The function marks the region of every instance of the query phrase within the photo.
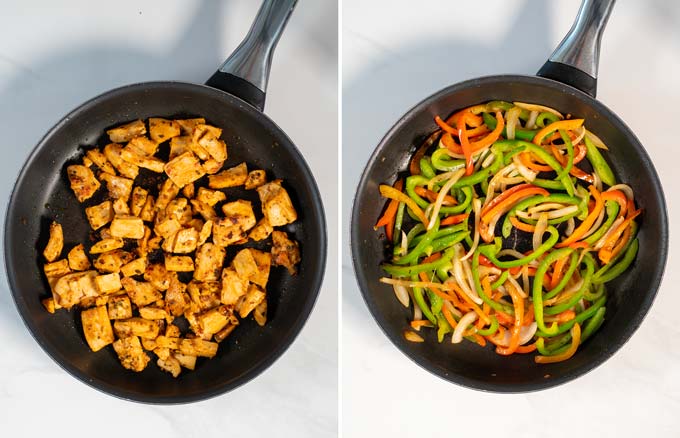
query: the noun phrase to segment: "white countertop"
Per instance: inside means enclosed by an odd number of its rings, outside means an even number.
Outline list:
[[[44,133],[66,113],[93,96],[120,85],[149,80],[205,81],[244,37],[260,3],[246,0],[188,2],[180,0],[95,2],[80,0],[58,2],[42,1],[3,2],[0,17],[0,120],[3,158],[0,162],[0,204],[5,206],[15,178],[25,158]],[[0,292],[0,434],[4,436],[162,436],[166,437],[259,436],[333,437],[337,435],[337,325],[328,321],[337,320],[337,253],[331,245],[324,285],[312,315],[298,339],[273,366],[253,381],[221,397],[191,405],[167,407],[149,406],[118,400],[85,386],[60,369],[35,343],[21,321],[10,296],[3,269]],[[265,112],[275,120],[300,148],[319,183],[325,205],[330,243],[337,240],[337,58],[337,7],[334,0],[300,2],[280,41],[274,58]]]
[[[389,342],[370,315],[357,289],[348,248],[351,203],[361,171],[375,146],[397,119],[416,103],[445,86],[468,78],[501,73],[535,73],[570,27],[580,2],[576,0],[488,0],[483,2],[391,0],[381,1],[344,0],[342,17],[343,107],[343,152],[342,219],[343,229],[342,284],[342,428],[344,437],[391,436],[431,437],[442,436],[572,437],[577,436],[678,436],[680,421],[680,331],[676,320],[680,306],[677,236],[671,233],[670,254],[662,287],[648,317],[629,342],[609,361],[584,377],[555,389],[523,395],[498,395],[479,392],[449,384],[418,367]],[[664,185],[671,227],[677,227],[680,202],[679,150],[676,131],[680,93],[680,1],[618,1],[603,37],[598,98],[628,123],[649,153]],[[456,58],[456,50],[465,55],[462,62]]]

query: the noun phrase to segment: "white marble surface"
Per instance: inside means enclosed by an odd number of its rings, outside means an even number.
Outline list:
[[[476,2],[387,0],[379,1],[344,0],[342,17],[343,143],[344,162],[342,203],[343,243],[342,272],[343,289],[342,374],[342,428],[344,437],[391,436],[494,436],[538,437],[609,436],[677,436],[680,420],[680,331],[676,322],[680,299],[675,286],[680,280],[677,234],[671,232],[670,252],[664,281],[650,314],[632,339],[608,362],[591,373],[567,385],[539,393],[503,396],[478,392],[451,385],[419,368],[404,356],[383,335],[369,313],[357,289],[348,251],[350,205],[361,171],[373,148],[391,125],[416,102],[447,85],[468,78],[494,73],[535,73],[571,25],[579,0],[491,0]],[[652,157],[664,185],[672,230],[677,229],[680,204],[680,179],[677,163],[680,158],[675,123],[659,124],[660,113],[669,118],[678,117],[680,54],[680,1],[617,1],[603,40],[598,97],[632,127]],[[464,63],[455,59],[456,48],[466,55]],[[488,417],[489,408],[498,415]]]
[[[148,80],[170,79],[202,82],[209,77],[246,33],[260,2],[247,0],[211,1],[166,0],[141,2],[129,0],[104,3],[81,0],[53,2],[48,0],[18,2],[2,0],[0,4],[0,120],[2,131],[0,170],[0,204],[4,207],[21,164],[42,135],[63,115],[87,99],[116,86]],[[166,437],[219,436],[333,437],[337,435],[337,253],[331,246],[324,286],[308,324],[284,356],[257,379],[226,395],[207,401],[186,406],[156,407],[121,401],[100,393],[76,381],[54,364],[32,339],[19,318],[9,294],[3,270],[0,289],[0,436],[162,436]],[[337,121],[337,5],[334,0],[300,1],[280,42],[273,63],[266,112],[287,132],[303,153],[318,180],[325,204],[331,243],[338,236],[337,225]]]

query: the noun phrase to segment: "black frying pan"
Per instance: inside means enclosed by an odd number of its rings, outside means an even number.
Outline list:
[[[322,204],[315,180],[299,151],[281,129],[262,112],[270,63],[273,50],[297,0],[265,0],[246,39],[208,82],[208,86],[177,82],[156,82],[136,84],[109,91],[84,104],[66,116],[38,144],[21,170],[8,205],[5,232],[5,257],[8,279],[18,310],[35,339],[50,356],[69,373],[90,386],[121,398],[150,403],[182,403],[204,399],[229,391],[255,377],[280,357],[301,330],[312,309],[319,291],[325,267],[327,238]],[[282,268],[273,268],[268,285],[269,315],[267,325],[261,328],[248,318],[221,344],[216,358],[200,361],[195,372],[183,372],[177,380],[152,364],[140,375],[123,369],[111,348],[92,354],[83,337],[78,312],[59,311],[53,316],[41,307],[40,298],[50,295],[42,271],[42,250],[47,240],[47,224],[54,219],[63,225],[66,251],[78,242],[87,242],[90,231],[83,209],[71,192],[64,165],[82,155],[81,146],[106,143],[105,130],[121,123],[155,116],[172,118],[203,116],[209,123],[223,128],[229,156],[225,168],[246,161],[249,167],[265,169],[270,179],[282,178],[299,214],[299,221],[285,229],[301,244],[302,259],[297,276],[292,277]],[[154,175],[141,173],[136,182],[155,190]],[[246,193],[230,192],[227,196],[246,197]],[[227,261],[236,251],[228,248]]]
[[[614,0],[584,0],[574,26],[536,76],[493,76],[470,80],[446,88],[422,101],[403,116],[382,140],[370,159],[361,178],[354,203],[351,225],[351,245],[355,272],[366,304],[384,332],[401,351],[425,369],[449,381],[476,389],[500,392],[518,392],[538,390],[564,383],[588,372],[612,356],[631,336],[639,326],[651,306],[662,278],[668,249],[668,222],[662,189],[656,172],[644,148],[625,123],[595,98],[599,42]],[[406,341],[402,335],[410,314],[396,299],[390,287],[377,281],[383,274],[379,265],[385,258],[387,241],[372,228],[383,207],[378,190],[380,184],[394,182],[398,173],[405,171],[417,144],[438,128],[433,121],[435,115],[446,115],[455,110],[493,100],[518,101],[544,104],[585,119],[590,129],[603,139],[610,149],[607,157],[619,181],[628,183],[633,187],[639,207],[644,209],[639,235],[640,250],[632,267],[608,287],[610,298],[607,304],[606,320],[600,330],[568,361],[549,365],[534,364],[533,355],[498,356],[490,346],[484,349],[470,343],[451,345],[448,341],[438,345],[434,333],[426,334],[426,342],[417,344]]]

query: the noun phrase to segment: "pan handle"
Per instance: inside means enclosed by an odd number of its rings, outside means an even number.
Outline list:
[[[597,78],[601,38],[606,24],[616,0],[583,0],[574,23],[570,30],[554,51],[547,62],[542,66],[536,75],[560,81],[572,86],[594,97],[596,96]]]
[[[267,86],[273,53],[279,39],[298,0],[264,0],[260,8],[253,24],[246,37],[215,73],[207,80],[206,85],[216,88],[236,96],[262,111],[264,107]]]

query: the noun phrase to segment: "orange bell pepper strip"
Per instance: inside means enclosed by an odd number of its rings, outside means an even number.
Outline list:
[[[534,322],[534,306],[530,305],[529,305],[525,314],[523,325],[527,326],[533,322]]]
[[[445,318],[451,327],[454,328],[457,326],[457,323],[450,312],[446,306],[442,306],[442,312]]]
[[[472,152],[476,152],[480,150],[484,149],[490,146],[499,139],[505,126],[504,118],[498,110],[495,114],[497,123],[493,131],[487,136],[478,141],[471,143],[470,145]],[[471,130],[467,131],[468,138],[473,136]]]
[[[549,284],[549,289],[554,289],[562,278],[563,270],[567,261],[568,257],[563,257],[555,262],[552,275]]]
[[[414,320],[410,322],[410,326],[414,329],[418,331],[422,327],[434,327],[432,323],[428,320]]]
[[[591,184],[588,188],[590,192],[595,199],[595,206],[585,219],[572,233],[569,237],[555,245],[556,248],[565,247],[580,240],[585,233],[590,229],[597,219],[604,205],[604,201],[599,191]]]
[[[619,238],[630,225],[633,220],[641,213],[641,210],[637,210],[630,213],[626,219],[610,234],[598,252],[598,258],[605,264],[609,263],[613,257],[614,253],[613,251]]]
[[[491,321],[488,315],[484,313],[480,307],[465,293],[456,284],[452,283],[452,287],[455,293],[465,301],[466,305],[474,311],[478,315],[480,319],[484,320],[485,323],[489,324]],[[485,280],[488,284],[488,278],[485,277],[482,281],[483,288]],[[490,285],[488,285],[488,289],[490,292]]]
[[[459,111],[450,116],[445,122],[451,126],[456,126],[458,120],[462,114],[467,113],[473,114],[469,118],[467,124],[474,128],[483,125],[483,118],[480,116],[478,114],[486,110],[486,105],[475,105]]]
[[[509,344],[507,347],[497,347],[496,353],[502,355],[510,355],[514,353],[519,345],[521,328],[523,323],[524,315],[524,300],[514,284],[512,283],[508,283],[507,291],[511,296],[514,308],[514,323],[511,329],[511,336]]]
[[[409,196],[398,190],[388,185],[380,185],[379,188],[380,193],[383,197],[405,203],[407,207],[411,209],[411,210],[420,221],[427,227],[429,222],[423,211]]]
[[[555,363],[564,361],[569,359],[575,354],[580,343],[581,337],[581,330],[580,326],[577,322],[571,329],[572,341],[570,347],[566,351],[561,354],[556,355],[552,356],[543,356],[541,355],[535,356],[535,362],[540,364]]]
[[[392,242],[393,236],[393,231],[397,212],[400,202],[393,199],[389,203],[382,217],[378,221],[374,227],[374,229],[378,229],[379,227],[384,226],[385,228],[385,233],[388,240]],[[395,182],[393,187],[397,190],[401,191],[403,188],[403,180],[399,179],[399,180]]]
[[[583,125],[584,119],[570,119],[568,120],[562,120],[551,123],[540,130],[536,134],[533,139],[533,143],[537,145],[541,145],[542,141],[547,135],[552,133],[560,129],[568,131],[578,129]]]
[[[444,121],[439,116],[435,116],[435,123],[446,133],[442,135],[442,141],[447,148],[453,152],[458,154],[462,153],[461,145],[456,144],[452,137],[454,135],[459,137],[459,131]],[[468,130],[467,129],[468,138],[475,137],[488,133],[489,129],[485,125],[481,125]],[[468,119],[467,124],[470,123]]]
[[[556,321],[560,323],[565,323],[570,321],[574,319],[576,316],[575,312],[572,310],[566,310],[556,315]]]
[[[517,347],[518,348],[514,351],[517,353],[524,354],[530,353],[536,350],[537,346],[536,348],[535,342],[531,344]]]
[[[436,202],[437,196],[438,198],[438,193],[421,186],[417,186],[414,190],[416,194],[420,196],[425,198],[432,203]],[[457,204],[456,199],[449,195],[445,195],[443,204],[441,205],[448,206],[452,206]]]
[[[617,202],[619,205],[619,216],[625,216],[627,211],[628,203],[628,199],[622,191],[618,190],[608,190],[603,192],[602,191],[602,196],[605,201],[610,200]]]
[[[440,226],[445,226],[458,224],[463,222],[469,218],[469,214],[467,213],[464,213],[456,215],[448,216],[440,221]]]
[[[421,263],[429,263],[438,260],[440,257],[441,259],[441,252],[437,252],[437,253],[432,254],[424,259],[423,260]],[[422,280],[425,281],[430,281],[428,280]]]
[[[489,205],[482,214],[481,217],[482,222],[488,223],[496,216],[507,212],[514,204],[527,197],[535,195],[549,196],[549,192],[545,189],[528,184],[530,186],[516,191],[507,196],[495,205]],[[508,192],[505,192],[502,196]]]
[[[535,226],[530,224],[527,224],[518,219],[516,216],[510,216],[510,221],[514,227],[522,231],[533,233],[535,230]]]
[[[420,161],[424,156],[427,151],[432,145],[440,135],[441,131],[437,130],[430,135],[421,145],[413,156],[410,162],[409,167],[409,171],[411,175],[420,175]]]

